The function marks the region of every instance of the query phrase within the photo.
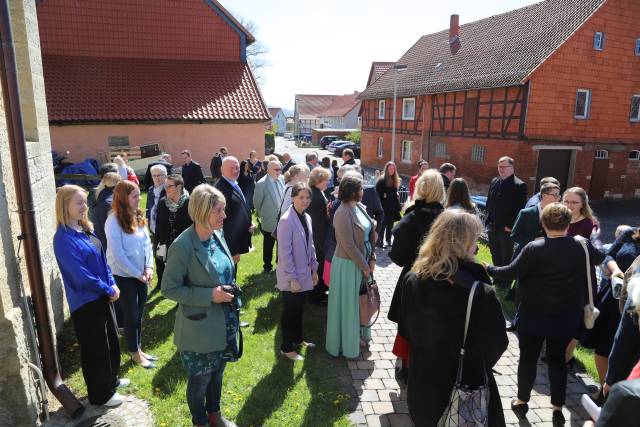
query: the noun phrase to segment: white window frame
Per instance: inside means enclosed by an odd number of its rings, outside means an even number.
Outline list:
[[[438,142],[440,143],[436,143],[435,148],[435,156],[437,157],[446,158],[447,154],[447,147],[446,143]]]
[[[597,31],[594,35],[594,49],[598,51],[603,51],[605,47],[606,36],[605,32]]]
[[[607,150],[599,149],[595,151],[594,156],[595,159],[608,159],[609,157],[609,153]]]
[[[378,140],[376,153],[378,158],[383,158],[384,152],[384,139],[383,137],[379,137]]]
[[[471,151],[471,160],[478,163],[483,163],[485,162],[486,152],[486,147],[482,145],[473,145]]]
[[[634,150],[630,151],[628,158],[631,161],[640,161],[640,150]]]
[[[402,120],[415,120],[416,105],[416,101],[415,98],[403,98],[402,103]],[[406,113],[406,106],[408,102],[413,102],[413,114],[409,117]]]
[[[407,140],[403,140],[401,144],[401,159],[403,163],[410,163],[413,161],[411,160],[412,154],[412,147],[413,141]],[[407,151],[407,147],[408,145],[408,149]]]
[[[384,100],[379,100],[378,103],[378,119],[385,119],[386,109],[386,101]]]
[[[634,94],[632,97],[630,109],[630,121],[633,122],[640,122],[640,94]],[[635,117],[631,115],[633,111],[633,105],[636,98],[639,105],[638,107],[638,111]]]
[[[590,89],[577,89],[575,102],[574,109],[574,119],[580,119],[584,120],[589,118],[591,105],[591,99],[592,97]],[[576,110],[578,103],[578,98],[581,93],[586,94],[584,113],[581,115],[577,114]]]

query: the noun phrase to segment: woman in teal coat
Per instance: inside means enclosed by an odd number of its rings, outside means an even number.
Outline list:
[[[227,347],[227,303],[231,303],[235,296],[225,291],[221,286],[233,283],[234,269],[232,258],[222,233],[226,202],[224,196],[215,188],[206,184],[201,184],[193,190],[189,201],[188,212],[194,224],[183,232],[172,244],[169,250],[161,287],[164,297],[179,302],[174,329],[174,342],[179,349],[182,362],[188,376],[187,389],[187,401],[192,417],[193,424],[197,426],[235,426],[235,424],[223,418],[220,412],[220,404],[223,375],[226,362],[225,351]]]

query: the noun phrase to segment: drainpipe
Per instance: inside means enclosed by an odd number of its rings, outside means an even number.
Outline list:
[[[29,284],[33,303],[38,342],[38,348],[42,361],[44,378],[50,390],[62,405],[69,416],[74,418],[83,413],[84,407],[62,381],[58,367],[57,356],[54,347],[46,296],[35,217],[35,212],[28,168],[28,160],[21,112],[15,55],[12,36],[10,15],[8,1],[1,1],[0,6],[0,74],[11,158],[21,231],[19,239],[24,241]]]

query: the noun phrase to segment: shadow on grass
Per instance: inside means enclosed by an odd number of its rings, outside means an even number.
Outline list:
[[[259,299],[264,293],[275,293],[276,276],[274,272],[270,273],[261,272],[259,273],[255,273],[242,277],[239,285],[242,289],[243,295],[243,303],[245,308],[250,308],[252,300]]]
[[[170,360],[160,366],[153,377],[152,382],[153,389],[162,396],[169,396],[173,394],[179,382],[186,380],[186,375],[181,363],[179,351],[176,349]]]
[[[259,307],[256,311],[256,317],[254,323],[253,333],[264,333],[273,329],[280,320],[280,317],[282,313],[282,302],[278,295],[274,295],[269,301],[267,305],[263,307]]]

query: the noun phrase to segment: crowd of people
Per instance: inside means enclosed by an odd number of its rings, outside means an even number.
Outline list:
[[[209,183],[188,149],[182,152],[181,174],[166,155],[150,165],[141,185],[123,155],[101,167],[101,182],[88,198],[86,190],[69,184],[58,189],[56,201],[57,231],[53,242],[81,352],[81,362],[90,404],[116,406],[124,400],[117,390],[130,382],[119,377],[120,353],[118,334],[120,330],[132,361],[144,369],[154,369],[159,358],[143,350],[142,319],[154,275],[163,297],[178,303],[173,337],[187,378],[186,400],[195,426],[235,426],[220,412],[224,367],[242,355],[240,311],[243,293],[236,279],[243,255],[250,251],[253,239],[262,236],[262,270],[272,276],[282,299],[280,355],[293,361],[305,360],[301,350],[317,347],[302,331],[306,300],[327,308],[325,350],[334,357],[357,358],[370,345],[371,333],[367,305],[378,253],[386,247],[391,260],[402,268],[387,316],[398,325],[393,351],[399,359],[398,377],[407,382],[409,413],[416,426],[435,426],[459,407],[451,402],[454,388],[463,385],[468,390],[487,389],[485,405],[471,411],[484,425],[498,426],[506,424],[493,368],[508,346],[507,330],[518,332],[520,350],[517,393],[510,404],[517,417],[526,418],[540,354],[544,344],[548,367],[554,426],[563,426],[567,376],[577,342],[593,349],[602,387],[592,397],[603,406],[603,426],[618,425],[616,408],[626,406],[639,385],[624,380],[640,376],[639,286],[633,286],[640,263],[640,227],[620,226],[614,242],[606,247],[600,241],[599,225],[584,190],[576,186],[561,193],[561,183],[550,176],[539,181],[539,192],[527,200],[527,185],[515,175],[513,158],[499,158],[497,177],[490,182],[485,215],[471,199],[469,187],[452,163],[443,163],[436,171],[423,159],[409,183],[410,200],[403,204],[400,197],[401,178],[394,162],[388,162],[375,181],[367,184],[351,150],[343,150],[342,165],[309,151],[304,163],[296,164],[289,153],[259,160],[254,150],[241,162],[222,146],[211,161]],[[511,324],[506,323],[495,289],[505,289],[518,310]],[[493,265],[481,264],[476,258],[480,237],[486,229]],[[148,193],[144,212],[140,205],[140,186]]]

